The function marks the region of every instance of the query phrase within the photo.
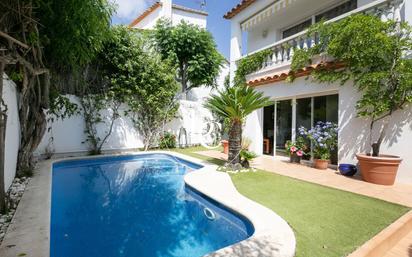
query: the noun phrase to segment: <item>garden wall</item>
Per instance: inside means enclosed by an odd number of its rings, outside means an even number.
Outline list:
[[[49,122],[48,127],[52,128],[44,136],[36,152],[37,155],[49,153],[62,154],[86,153],[88,150],[87,143],[83,143],[86,138],[84,131],[84,123],[82,115],[78,114],[66,119]],[[181,127],[185,127],[187,134],[187,143],[192,145],[201,143],[201,137],[203,120],[212,118],[210,112],[203,108],[201,101],[196,102],[181,100],[178,117],[165,126],[165,130],[169,131],[178,136]],[[103,150],[108,151],[131,150],[143,147],[142,138],[135,130],[132,123],[129,118],[122,115],[115,123],[113,132],[104,146]],[[101,137],[108,128],[102,124],[98,129],[98,133]],[[79,103],[77,98],[73,96],[69,96],[70,100],[75,103]],[[103,117],[108,119],[109,115],[103,112]],[[122,106],[123,111],[128,106]]]
[[[20,126],[19,122],[16,85],[4,75],[3,81],[4,85],[3,92],[3,98],[8,108],[8,115],[6,128],[5,149],[5,189],[7,190],[11,184],[14,178],[16,173],[16,169],[17,159],[20,137],[19,130],[20,132]]]

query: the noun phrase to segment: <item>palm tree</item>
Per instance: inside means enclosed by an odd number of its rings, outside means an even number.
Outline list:
[[[228,120],[230,124],[229,133],[229,152],[228,161],[233,164],[240,163],[240,155],[242,135],[242,126],[245,118],[254,111],[267,105],[271,104],[268,97],[264,97],[263,93],[255,91],[253,88],[245,86],[235,86],[218,92],[218,93],[211,96],[207,101],[204,106],[221,117]]]

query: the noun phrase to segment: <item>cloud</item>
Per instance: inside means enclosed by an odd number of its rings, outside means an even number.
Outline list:
[[[135,18],[140,14],[147,8],[152,4],[153,0],[111,0],[116,6],[116,11],[113,18],[116,19],[123,21],[129,21]]]

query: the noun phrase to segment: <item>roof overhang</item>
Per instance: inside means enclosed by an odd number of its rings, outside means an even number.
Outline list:
[[[323,69],[332,70],[337,70],[346,67],[343,62],[329,61],[327,62],[321,62],[317,64],[310,65],[294,72],[289,69],[282,71],[276,73],[270,76],[267,76],[251,80],[247,82],[247,85],[252,87],[264,85],[278,82],[282,81],[287,80],[289,76],[296,78],[308,76],[315,70]]]
[[[133,27],[137,25],[140,22],[146,17],[153,12],[158,8],[162,6],[162,4],[161,2],[157,2],[155,3],[147,9],[140,15],[134,20],[129,24],[129,27]]]
[[[172,9],[180,10],[186,12],[202,15],[204,16],[208,16],[208,13],[204,11],[190,8],[187,7],[174,4],[172,4]]]
[[[257,1],[255,0],[242,0],[238,5],[233,8],[223,16],[226,19],[230,19],[232,18],[242,11],[255,2]]]

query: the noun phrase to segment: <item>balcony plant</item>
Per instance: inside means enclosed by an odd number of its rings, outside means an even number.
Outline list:
[[[342,85],[349,81],[353,81],[353,85],[359,90],[361,96],[356,105],[358,117],[366,119],[370,123],[369,128],[370,149],[365,153],[357,154],[363,179],[369,182],[380,184],[390,185],[394,183],[399,164],[402,159],[398,156],[381,154],[380,149],[385,138],[389,140],[397,134],[387,134],[388,129],[397,128],[399,122],[392,119],[393,115],[402,110],[412,102],[412,60],[406,55],[412,52],[411,26],[406,23],[391,20],[383,21],[378,17],[366,15],[355,15],[338,22],[326,24],[321,22],[310,29],[310,33],[317,33],[320,43],[308,50],[297,50],[292,61],[292,69],[296,71],[310,64],[314,56],[325,55],[344,64],[344,68],[336,69],[330,69],[326,67],[314,70],[311,74],[315,81],[330,83],[339,81]]]
[[[299,133],[303,136],[308,138],[312,143],[313,147],[314,167],[318,169],[327,169],[329,162],[330,162],[331,152],[336,149],[337,145],[338,127],[335,123],[327,122],[317,122],[315,126],[312,129],[308,130],[304,127],[299,127]]]
[[[285,146],[287,153],[290,157],[290,162],[293,163],[300,163],[302,157],[305,155],[308,148],[303,137],[299,137],[294,141],[288,140],[285,145]]]

